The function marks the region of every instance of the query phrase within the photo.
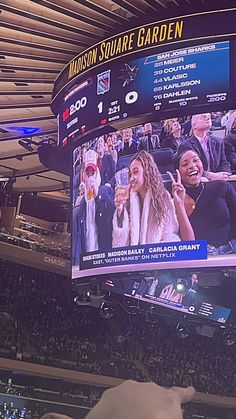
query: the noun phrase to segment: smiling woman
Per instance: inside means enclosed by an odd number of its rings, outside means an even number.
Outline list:
[[[204,183],[202,182],[203,168],[202,162],[198,154],[194,151],[183,146],[180,146],[176,157],[176,161],[180,174],[182,184],[186,191],[185,202],[185,208],[194,231],[196,240],[207,240],[208,244],[217,247],[224,245],[229,245],[236,237],[236,222],[235,218],[236,208],[236,194],[230,182],[222,181],[218,180]]]
[[[192,150],[186,150],[181,156],[179,162],[179,168],[181,176],[182,181],[185,185],[190,186],[196,186],[196,187],[200,184],[202,175],[203,175],[203,165],[197,153]]]
[[[132,158],[129,166],[130,180],[129,197],[120,195],[119,188],[116,187],[115,202],[116,210],[113,217],[113,247],[118,247],[132,245],[147,244],[184,240],[193,240],[191,227],[188,224],[187,218],[177,216],[180,214],[179,207],[183,206],[180,198],[172,200],[170,195],[164,187],[160,173],[151,155],[143,149]],[[183,207],[181,214],[186,210]]]

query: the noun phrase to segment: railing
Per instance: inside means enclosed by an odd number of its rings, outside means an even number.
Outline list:
[[[38,376],[64,380],[76,383],[107,388],[116,386],[122,383],[124,380],[118,378],[98,375],[76,371],[36,364],[14,360],[0,358],[0,369],[11,370],[35,376]],[[236,409],[236,398],[223,396],[206,394],[197,392],[194,397],[193,402],[208,405],[232,409]]]
[[[4,393],[0,393],[0,406],[4,403],[10,404],[11,401],[15,407],[21,409],[25,407],[30,410],[34,411],[36,405],[38,411],[42,414],[45,410],[45,408],[47,412],[52,412],[69,415],[73,418],[80,419],[84,418],[88,413],[91,407],[83,406],[76,405],[72,403],[70,404],[61,402],[51,401],[36,398],[19,396],[13,395],[9,395]]]

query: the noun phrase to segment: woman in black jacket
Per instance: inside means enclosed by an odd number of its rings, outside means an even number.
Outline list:
[[[236,252],[236,193],[230,182],[217,180],[208,182],[202,182],[203,169],[203,165],[198,154],[193,150],[183,145],[178,149],[176,157],[176,167],[178,167],[178,180],[176,183],[172,175],[172,189],[174,193],[176,189],[183,189],[185,192],[185,208],[194,232],[196,240],[206,240],[208,244],[218,249],[218,253],[229,253]]]

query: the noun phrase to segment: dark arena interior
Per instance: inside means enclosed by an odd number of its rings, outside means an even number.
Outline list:
[[[0,5],[0,290],[0,419],[83,419],[191,419],[236,419],[236,31],[236,1],[226,0],[3,0]]]

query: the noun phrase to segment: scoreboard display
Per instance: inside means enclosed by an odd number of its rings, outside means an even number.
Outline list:
[[[117,123],[126,119],[148,114],[152,115],[160,114],[164,117],[166,112],[182,110],[191,113],[192,108],[197,112],[198,107],[209,105],[228,103],[232,101],[231,88],[231,75],[230,52],[231,46],[229,41],[190,46],[165,52],[148,55],[135,59],[120,60],[109,65],[107,64],[102,67],[102,71],[89,72],[87,76],[74,83],[72,87],[64,93],[63,102],[58,115],[59,135],[59,144],[65,144],[69,141],[78,139],[80,135],[105,125],[116,127]]]
[[[201,277],[198,281],[198,285],[194,291],[192,290],[190,285],[184,289],[182,293],[178,293],[176,290],[176,284],[178,280],[177,271],[164,271],[166,270],[160,272],[156,275],[145,277],[145,275],[140,279],[139,277],[133,278],[126,277],[124,278],[107,278],[102,281],[102,289],[108,291],[141,301],[164,307],[190,315],[207,319],[222,324],[226,323],[230,315],[231,311],[229,308],[217,305],[211,302],[205,300],[201,292]],[[185,282],[191,282],[190,277],[194,275],[198,277],[199,276],[195,273],[191,275],[188,271],[183,272],[187,278]]]
[[[231,311],[207,301],[197,292],[193,279],[187,278],[185,293],[181,295],[177,290],[178,280],[183,278],[175,277],[175,270],[179,270],[183,276],[187,269],[235,266],[236,242],[236,173],[225,153],[225,138],[232,128],[236,114],[236,8],[209,11],[155,21],[132,28],[103,40],[81,52],[68,63],[55,80],[51,105],[53,113],[57,116],[58,130],[58,145],[72,155],[71,200],[71,239],[72,279],[117,273],[159,272],[148,289],[136,281],[129,286],[128,278],[124,278],[124,285],[120,292],[112,281],[105,284],[107,289],[134,298],[225,324]],[[186,151],[183,167],[176,160],[176,151],[186,142],[191,143],[190,150]],[[169,280],[160,278],[159,273],[167,270],[172,270]],[[176,183],[182,183],[182,193],[176,198]],[[211,183],[209,175],[219,173]],[[194,133],[194,124],[201,127]],[[199,130],[205,134],[201,138],[198,134]]]

